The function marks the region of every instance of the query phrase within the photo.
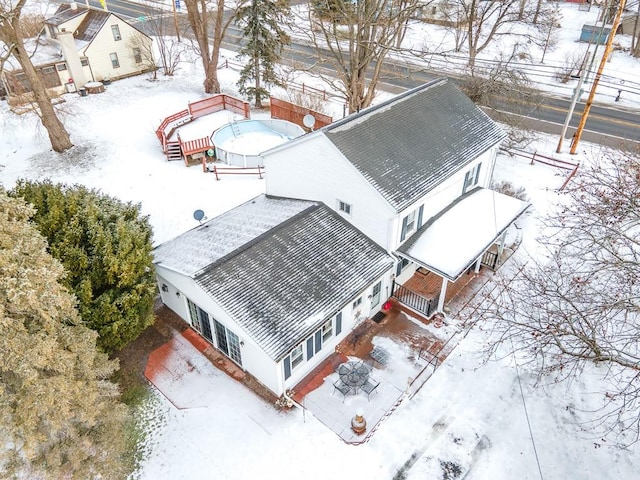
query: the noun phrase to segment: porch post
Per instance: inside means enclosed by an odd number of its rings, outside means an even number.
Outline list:
[[[448,285],[448,281],[447,279],[443,277],[442,280],[442,285],[437,308],[438,312],[444,312],[444,309],[443,311],[445,301],[447,285]]]
[[[479,273],[481,265],[482,258],[482,254],[477,260],[475,263],[474,273]]]
[[[498,246],[498,264],[502,263],[501,262],[501,258],[504,250],[505,239],[506,241],[507,230],[505,230],[501,236],[500,239]]]

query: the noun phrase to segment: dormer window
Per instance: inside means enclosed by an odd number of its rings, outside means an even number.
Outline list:
[[[352,210],[352,206],[349,204],[340,200],[338,200],[338,209],[339,211],[344,213],[347,215],[351,215]]]
[[[118,25],[112,25],[111,27],[114,40],[115,41],[119,41],[122,39]]]

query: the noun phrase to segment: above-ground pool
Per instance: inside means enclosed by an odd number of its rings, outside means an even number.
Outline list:
[[[303,134],[304,130],[297,125],[287,121],[274,119],[266,119],[264,120],[245,120],[230,123],[218,129],[212,134],[211,139],[215,147],[217,159],[231,165],[243,167],[255,167],[263,165],[261,153],[288,141]]]

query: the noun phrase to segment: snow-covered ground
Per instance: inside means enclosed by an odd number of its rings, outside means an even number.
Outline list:
[[[582,423],[590,418],[587,412],[599,404],[597,395],[601,373],[594,367],[572,384],[535,385],[533,375],[511,358],[486,362],[481,353],[489,335],[480,324],[466,337],[415,397],[402,403],[396,411],[382,423],[369,442],[360,446],[348,446],[316,419],[297,410],[283,415],[206,362],[197,364],[202,376],[194,381],[192,394],[200,396],[202,407],[178,411],[161,396],[155,396],[146,413],[150,431],[139,479],[249,479],[350,478],[391,479],[406,464],[405,479],[443,478],[443,471],[469,470],[465,480],[564,479],[640,479],[639,446],[620,451],[589,432]],[[105,93],[83,97],[67,94],[60,114],[77,147],[61,156],[51,151],[45,132],[32,114],[12,115],[5,102],[0,103],[0,183],[10,189],[19,178],[42,179],[87,185],[127,201],[140,202],[154,229],[154,243],[160,243],[196,225],[192,212],[202,208],[209,219],[265,191],[264,180],[248,176],[228,176],[219,181],[197,167],[186,168],[181,162],[167,162],[153,131],[164,117],[184,108],[187,103],[204,97],[201,87],[202,71],[198,62],[182,64],[177,76],[152,82],[142,77],[113,82]],[[543,215],[553,203],[564,174],[548,166],[501,156],[494,176],[525,187],[534,209],[520,224],[525,234],[521,250],[535,251],[536,216]],[[531,147],[553,156],[557,138],[540,135]],[[234,96],[237,72],[221,69],[222,90]],[[600,147],[585,145],[586,154],[596,156]],[[620,64],[637,66],[637,61],[620,57]],[[566,51],[573,48],[573,40],[555,50]],[[329,105],[339,118],[342,106]],[[615,58],[607,69],[616,67]],[[574,160],[589,161],[581,156]]]

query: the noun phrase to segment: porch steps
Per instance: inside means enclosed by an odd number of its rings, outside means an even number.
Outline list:
[[[179,141],[167,142],[167,158],[169,161],[176,160],[182,160],[182,152]]]

